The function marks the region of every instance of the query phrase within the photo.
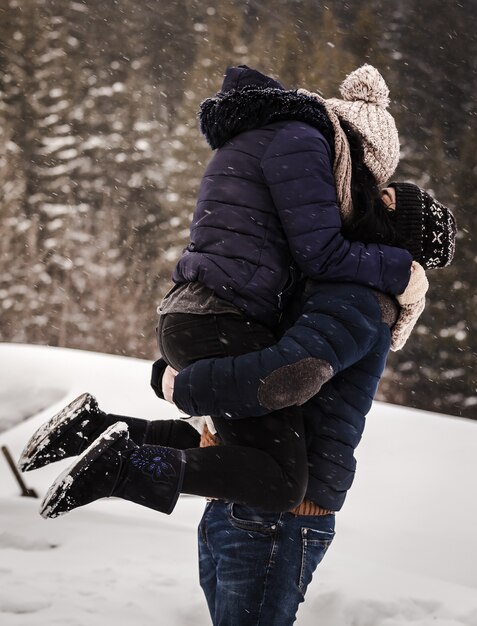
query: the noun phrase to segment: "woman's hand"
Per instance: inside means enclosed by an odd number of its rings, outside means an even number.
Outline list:
[[[396,296],[398,303],[402,306],[409,305],[413,305],[425,298],[429,285],[425,272],[425,271],[421,265],[413,260],[411,268],[411,273],[409,282],[405,290],[402,294]]]
[[[175,378],[178,373],[176,370],[169,366],[168,365],[164,372],[162,380],[162,390],[164,399],[173,404],[173,400],[174,384]]]

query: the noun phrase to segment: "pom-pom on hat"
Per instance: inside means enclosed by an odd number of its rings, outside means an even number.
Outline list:
[[[355,128],[362,137],[364,152],[364,162],[374,176],[378,184],[383,184],[391,177],[397,166],[399,159],[399,141],[398,132],[393,118],[390,113],[386,110],[389,105],[389,90],[383,78],[377,69],[367,63],[349,74],[340,86],[341,99],[333,98],[326,100],[327,107]]]
[[[455,218],[450,210],[427,193],[414,184],[398,182],[389,184],[396,190],[396,210],[391,213],[396,229],[405,241],[405,246],[411,253],[415,261],[419,262],[425,269],[430,269],[448,266],[452,262],[455,251],[455,243],[457,230]]]

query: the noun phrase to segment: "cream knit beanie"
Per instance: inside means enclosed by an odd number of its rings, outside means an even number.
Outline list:
[[[327,109],[334,111],[339,118],[346,121],[356,129],[362,137],[364,150],[364,162],[376,179],[378,184],[383,184],[391,177],[397,166],[399,159],[399,139],[397,130],[393,117],[386,110],[390,102],[389,97],[389,90],[383,78],[376,68],[367,64],[350,73],[339,87],[343,99],[332,98],[326,100]]]

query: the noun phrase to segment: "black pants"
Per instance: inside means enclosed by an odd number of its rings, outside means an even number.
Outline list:
[[[214,424],[223,445],[216,447],[186,449],[187,462],[183,490],[186,493],[219,498],[276,511],[288,510],[301,502],[305,493],[308,478],[306,449],[301,409],[296,408],[281,410],[265,416],[234,420],[228,420],[219,416],[213,416]],[[209,357],[234,356],[261,349],[275,343],[276,338],[271,330],[242,315],[226,314],[212,315],[178,314],[161,315],[158,331],[158,343],[162,356],[170,365],[179,370],[199,359]]]

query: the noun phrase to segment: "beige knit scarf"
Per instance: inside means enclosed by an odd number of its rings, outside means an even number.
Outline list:
[[[299,89],[298,93],[314,98],[324,105],[325,109],[334,131],[334,140],[335,154],[333,166],[333,170],[341,216],[344,222],[350,221],[352,216],[351,180],[352,174],[351,156],[349,143],[345,133],[335,112],[327,105],[327,101],[323,97],[316,93],[308,91],[304,89]]]

